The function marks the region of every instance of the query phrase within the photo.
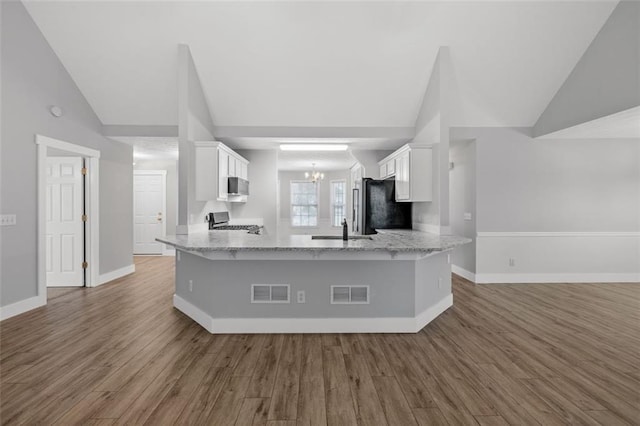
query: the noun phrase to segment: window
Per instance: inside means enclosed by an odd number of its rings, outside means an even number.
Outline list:
[[[335,180],[331,182],[331,210],[332,226],[342,226],[342,221],[347,217],[346,212],[347,209],[346,204],[346,180]]]
[[[318,202],[319,194],[318,192],[319,184],[307,181],[291,181],[291,225],[294,227],[314,227],[318,226]]]

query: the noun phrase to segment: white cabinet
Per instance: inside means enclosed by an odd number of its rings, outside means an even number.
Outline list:
[[[395,175],[396,197],[396,201],[406,201],[410,199],[410,175],[409,177],[410,169],[410,152],[404,152],[395,158]]]
[[[229,200],[228,193],[228,177],[240,177],[247,180],[248,172],[248,161],[220,142],[210,141],[204,142],[195,142],[195,194],[196,200],[201,201],[220,200],[218,201],[236,201],[237,197],[232,200]]]
[[[411,202],[425,202],[432,201],[432,193],[433,179],[432,172],[432,150],[430,146],[416,145],[411,145],[407,144],[402,147],[378,163],[380,167],[382,180],[395,175],[396,201]]]
[[[396,173],[396,168],[394,159],[391,159],[380,163],[380,179],[386,179],[386,178],[394,176]]]
[[[228,153],[224,150],[218,148],[218,174],[217,178],[218,186],[218,192],[216,196],[216,200],[226,200],[228,191],[229,164],[231,159]]]
[[[243,161],[240,161],[238,165],[238,163],[236,163],[236,167],[238,176],[239,177],[243,179],[248,180],[248,163]]]

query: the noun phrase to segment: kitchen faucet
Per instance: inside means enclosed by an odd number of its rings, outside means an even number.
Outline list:
[[[348,226],[346,218],[344,218],[342,223],[343,231],[343,235],[342,239],[345,241],[349,240],[348,239]]]

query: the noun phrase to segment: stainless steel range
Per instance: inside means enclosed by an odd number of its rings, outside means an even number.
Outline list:
[[[259,234],[262,227],[258,225],[252,224],[244,224],[230,225],[229,222],[230,220],[229,213],[225,211],[226,212],[213,212],[206,215],[205,220],[207,220],[209,225],[209,230],[219,230],[242,231],[248,231],[248,233]]]

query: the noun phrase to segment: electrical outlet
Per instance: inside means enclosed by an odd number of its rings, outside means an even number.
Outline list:
[[[472,219],[472,214],[469,212],[465,212],[464,215],[464,220],[467,221],[471,221]]]
[[[447,263],[450,264],[451,264],[451,254],[447,254]]]
[[[513,258],[509,258],[509,265],[510,267],[514,267],[515,265],[515,259]]]
[[[193,280],[189,280],[189,292],[192,292],[193,290]]]
[[[0,216],[0,226],[11,226],[16,225],[16,215],[14,214],[6,214]]]
[[[178,251],[176,250],[177,261],[179,262],[181,260],[181,256],[180,251]]]
[[[306,291],[298,291],[297,294],[297,303],[306,303],[305,292]]]

